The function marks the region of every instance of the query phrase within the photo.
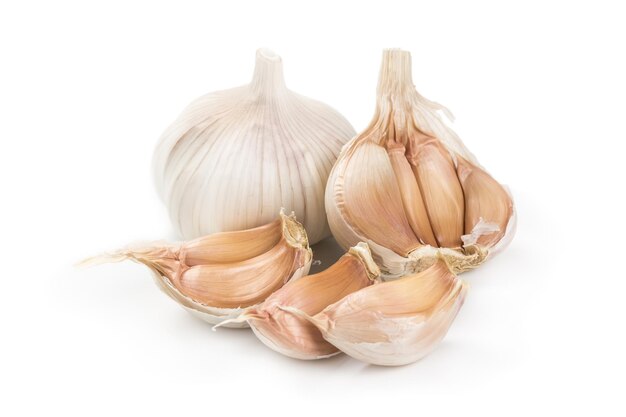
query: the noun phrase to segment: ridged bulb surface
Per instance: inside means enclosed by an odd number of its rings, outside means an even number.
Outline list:
[[[290,91],[284,82],[281,58],[269,50],[262,49],[257,52],[255,70],[251,84],[208,94],[192,102],[162,136],[154,154],[154,174],[158,191],[168,210],[175,229],[185,240],[216,232],[242,230],[262,225],[274,219],[280,208],[294,212],[305,227],[311,245],[330,235],[324,207],[324,191],[328,176],[342,146],[356,133],[347,120],[331,107]]]

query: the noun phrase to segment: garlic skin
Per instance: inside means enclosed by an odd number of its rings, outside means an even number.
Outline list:
[[[326,340],[347,354],[359,360],[372,364],[386,366],[395,366],[404,365],[417,361],[430,353],[444,337],[464,302],[467,290],[466,284],[452,273],[443,259],[438,259],[433,265],[419,273],[365,288],[349,295],[315,315],[311,316],[300,310],[292,307],[282,307],[285,311],[307,320],[318,328]]]
[[[84,260],[78,265],[91,266],[103,263],[130,260],[147,266],[153,274],[156,285],[166,294],[193,315],[212,324],[219,324],[226,320],[237,318],[248,308],[260,303],[290,280],[296,280],[308,273],[312,260],[312,252],[308,245],[305,229],[296,220],[294,214],[287,216],[281,211],[278,219],[265,225],[244,231],[224,232],[205,236],[188,242],[176,243],[159,242],[133,246]],[[225,327],[248,327],[246,322],[228,322]]]
[[[270,222],[281,208],[295,212],[307,231],[309,242],[313,244],[330,235],[324,207],[324,190],[329,173],[343,145],[356,133],[346,119],[329,106],[297,94],[287,89],[283,77],[281,57],[266,49],[259,49],[256,55],[256,64],[252,81],[249,85],[207,94],[193,101],[163,134],[155,150],[153,161],[154,176],[159,195],[168,208],[171,221],[178,234],[186,240],[218,232],[250,229]]]
[[[214,328],[233,322],[247,321],[255,334],[266,346],[282,354],[293,358],[305,360],[323,359],[339,353],[338,348],[326,341],[318,329],[306,320],[281,309],[285,307],[296,308],[310,315],[317,314],[329,305],[352,293],[377,282],[380,272],[372,258],[367,244],[361,242],[346,253],[334,264],[320,273],[306,276],[300,279],[291,281],[271,295],[262,303],[245,311],[239,318],[223,322]]]
[[[476,267],[506,246],[514,234],[516,217],[512,199],[508,191],[486,172],[457,136],[444,122],[438,112],[442,112],[451,120],[451,114],[444,107],[423,97],[416,91],[411,78],[411,60],[409,52],[398,50],[384,50],[379,80],[376,111],[373,120],[367,128],[345,145],[330,175],[326,190],[326,209],[331,230],[338,243],[345,248],[361,241],[367,242],[386,279],[392,279],[428,268],[440,256],[444,257],[454,272],[459,273]]]

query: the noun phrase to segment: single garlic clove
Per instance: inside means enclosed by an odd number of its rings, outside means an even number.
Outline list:
[[[445,261],[440,259],[426,270],[397,280],[383,283],[362,289],[349,295],[317,314],[312,316],[299,309],[291,307],[282,307],[285,311],[308,321],[320,330],[324,338],[342,351],[355,358],[368,363],[389,366],[404,365],[417,361],[430,353],[444,337],[463,303],[467,289],[465,284],[450,271]]]
[[[462,246],[461,237],[464,231],[464,199],[463,192],[455,171],[453,162],[449,152],[434,138],[427,137],[423,134],[415,136],[413,141],[409,142],[411,146],[407,157],[413,168],[413,172],[418,181],[427,210],[428,216],[439,247],[459,248]]]
[[[212,324],[218,324],[225,320],[238,317],[244,309],[263,301],[272,293],[290,280],[297,279],[307,274],[312,260],[312,255],[303,226],[296,221],[294,214],[287,216],[281,211],[279,219],[264,226],[245,231],[225,233],[178,244],[160,243],[127,248],[83,261],[82,265],[91,265],[106,262],[117,262],[128,259],[146,265],[153,273],[157,286],[194,315]],[[247,327],[246,323],[228,323],[228,327]]]
[[[250,229],[232,232],[222,232],[197,238],[187,242],[180,250],[180,256],[184,258],[186,264],[190,266],[201,265],[212,263],[227,263],[243,261],[264,254],[279,243],[281,236],[280,230],[284,223],[280,218],[270,223]]]
[[[404,211],[401,193],[393,173],[394,171],[388,155],[384,148],[370,143],[365,143],[361,146],[355,147],[350,159],[351,163],[347,168],[355,166],[372,167],[371,171],[366,173],[353,171],[339,166],[337,172],[339,178],[335,181],[337,193],[331,198],[337,201],[338,206],[342,207],[356,230],[396,252],[406,256],[413,250],[421,245],[414,233]],[[334,236],[342,243],[340,238]]]
[[[221,232],[250,229],[271,222],[281,207],[294,211],[308,232],[309,242],[313,244],[330,235],[324,207],[324,191],[328,176],[341,148],[356,133],[349,122],[331,107],[293,92],[284,83],[282,58],[268,49],[258,49],[252,82],[243,86],[208,94],[192,102],[163,134],[155,150],[153,161],[154,176],[159,195],[167,207],[174,227],[184,240]]]
[[[405,156],[406,150],[404,146],[399,144],[388,148],[388,153],[391,164],[400,189],[404,208],[409,222],[414,233],[422,243],[434,246],[438,246],[437,242],[432,229],[428,213],[422,195],[411,166]]]
[[[350,294],[376,282],[380,272],[372,258],[369,249],[364,242],[353,247],[334,264],[318,274],[310,275],[289,283],[274,293],[261,304],[249,309],[238,318],[230,321],[235,322],[247,321],[254,332],[263,343],[275,351],[290,357],[307,360],[324,358],[339,353],[338,349],[324,339],[318,329],[307,321],[282,310],[283,307],[294,307],[310,315],[320,313],[324,308]]]
[[[496,231],[478,236],[477,243],[484,246],[493,246],[501,240],[505,234],[508,222],[513,213],[513,204],[511,198],[503,187],[482,169],[459,157],[457,164],[457,171],[465,196],[465,233],[469,235],[481,221],[487,223],[495,225]]]
[[[329,176],[325,200],[330,228],[338,243],[345,249],[361,241],[368,244],[384,278],[393,279],[428,268],[442,255],[456,274],[475,268],[506,245],[514,235],[515,211],[507,191],[483,170],[455,133],[444,122],[439,113],[452,117],[444,107],[423,97],[416,91],[412,81],[410,53],[398,50],[386,50],[383,55],[378,87],[376,112],[370,125],[344,147]]]

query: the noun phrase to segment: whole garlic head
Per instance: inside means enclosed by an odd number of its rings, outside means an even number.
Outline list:
[[[294,93],[287,88],[284,82],[281,57],[266,49],[259,49],[257,53],[254,75],[251,84],[205,95],[192,102],[162,136],[154,154],[153,167],[158,193],[168,208],[171,220],[178,233],[186,240],[217,232],[250,229],[270,222],[281,208],[295,212],[307,231],[310,243],[313,244],[330,235],[324,204],[324,191],[328,176],[341,148],[356,133],[349,122],[335,110],[324,104]]]
[[[451,118],[446,108],[423,97],[415,90],[411,75],[411,58],[409,52],[398,50],[386,50],[383,55],[378,88],[376,112],[370,126],[345,146],[330,175],[326,192],[326,206],[330,227],[335,238],[345,249],[361,241],[367,242],[385,278],[396,278],[405,274],[423,270],[433,264],[442,255],[456,273],[476,267],[507,244],[514,234],[515,213],[512,199],[506,189],[496,181],[483,169],[457,136],[440,117],[439,110]]]

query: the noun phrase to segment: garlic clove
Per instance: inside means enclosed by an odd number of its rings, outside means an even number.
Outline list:
[[[388,153],[401,193],[404,209],[407,215],[408,220],[414,233],[419,239],[421,243],[433,246],[439,246],[434,235],[428,213],[422,195],[411,166],[405,156],[406,151],[405,147],[401,145],[392,147],[388,147]]]
[[[280,353],[293,358],[309,360],[325,358],[339,353],[338,349],[324,339],[318,329],[307,321],[282,310],[285,306],[297,308],[310,315],[321,312],[324,308],[350,294],[376,282],[380,272],[372,258],[369,249],[364,242],[353,247],[334,264],[320,273],[304,277],[296,281],[292,281],[274,293],[261,304],[249,309],[238,318],[230,321],[235,322],[247,321],[254,332],[265,345]]]
[[[326,190],[326,210],[331,231],[339,244],[345,249],[361,241],[368,244],[384,278],[393,279],[429,268],[441,255],[456,274],[475,268],[502,249],[513,237],[516,221],[514,206],[506,190],[482,169],[458,137],[444,121],[439,113],[451,118],[449,111],[442,106],[423,97],[416,91],[411,78],[411,61],[409,52],[398,50],[384,50],[378,86],[376,112],[369,126],[345,145],[330,174]],[[463,160],[471,167],[471,175]]]
[[[267,49],[257,50],[253,80],[247,85],[208,94],[192,102],[163,134],[155,150],[153,161],[154,176],[158,192],[168,209],[171,220],[178,234],[186,240],[215,233],[249,229],[271,222],[281,207],[295,212],[307,231],[310,243],[315,243],[330,235],[324,207],[325,186],[330,171],[342,147],[355,133],[349,122],[331,107],[295,93],[287,88],[284,80],[282,58]]]
[[[287,216],[281,211],[278,220],[254,229],[237,232],[226,232],[214,237],[210,236],[178,244],[160,243],[131,247],[85,260],[80,265],[91,265],[107,262],[118,262],[128,259],[145,265],[153,272],[155,281],[159,288],[193,314],[212,324],[217,324],[227,319],[238,317],[244,309],[259,303],[290,280],[297,279],[307,274],[312,260],[312,255],[304,228],[296,220],[294,214]],[[229,323],[228,327],[246,327],[246,323]],[[203,255],[202,248],[208,250]]]
[[[282,240],[265,253],[240,262],[207,264],[188,267],[181,267],[171,279],[175,287],[182,293],[203,304],[224,308],[232,308],[249,306],[263,301],[271,294],[284,285],[285,281],[298,266],[303,264],[303,256],[307,255],[297,247],[291,246],[286,240]]]
[[[405,256],[413,250],[421,245],[410,224],[404,211],[401,193],[393,174],[394,170],[387,152],[383,148],[370,143],[365,143],[355,149],[351,156],[351,164],[344,170],[340,169],[338,173],[339,177],[336,181],[338,191],[332,199],[337,199],[337,205],[345,210],[355,229],[361,231],[366,236],[392,250]],[[366,166],[373,167],[372,171],[367,173],[357,173],[350,170],[350,166]]]
[[[310,315],[299,309],[292,307],[283,307],[284,311],[307,320],[321,331],[324,338],[342,351],[355,358],[368,363],[387,366],[405,365],[417,361],[431,352],[444,337],[463,303],[467,289],[465,284],[450,271],[445,261],[440,259],[426,270],[397,280],[383,283],[362,289],[349,295],[315,315]]]
[[[471,234],[475,227],[483,222],[495,225],[497,231],[480,235],[477,239],[477,244],[485,246],[493,246],[501,240],[505,233],[507,225],[513,213],[513,203],[505,189],[482,169],[459,157],[457,164],[457,171],[465,196],[465,234]]]
[[[457,177],[453,162],[448,151],[435,139],[421,135],[416,137],[414,141],[410,142],[412,146],[407,157],[412,166],[415,176],[418,180],[420,189],[427,209],[428,217],[438,243],[439,247],[460,248],[462,244],[461,237],[464,232],[464,200],[463,191]]]
[[[258,256],[268,251],[279,243],[281,235],[280,228],[284,226],[280,218],[265,225],[250,229],[240,231],[216,233],[191,240],[181,247],[179,256],[184,259],[187,266],[203,265],[209,263],[225,263],[238,262]]]

